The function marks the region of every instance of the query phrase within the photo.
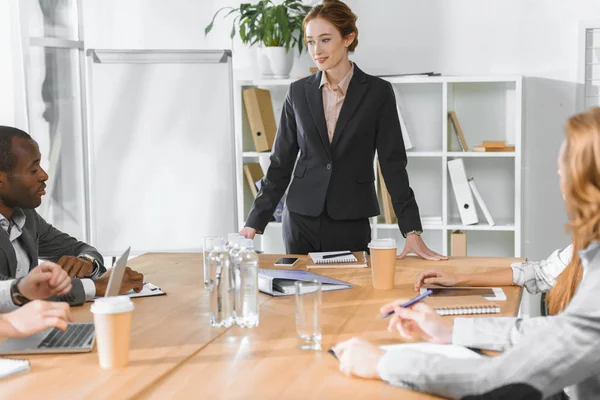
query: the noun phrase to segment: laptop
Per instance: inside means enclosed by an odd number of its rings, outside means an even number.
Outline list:
[[[43,331],[25,338],[11,338],[0,343],[0,355],[25,354],[66,353],[77,353],[90,352],[93,348],[95,340],[95,332],[93,323],[69,323],[66,331],[62,331],[57,328],[49,328]],[[130,251],[129,247],[119,258],[112,270],[104,297],[114,296],[118,295],[126,267]]]

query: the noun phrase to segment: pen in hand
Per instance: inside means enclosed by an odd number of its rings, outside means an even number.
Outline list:
[[[434,292],[428,288],[425,292],[411,299],[405,303],[399,306],[399,307],[404,308],[406,308],[412,305],[413,305],[429,296]],[[394,310],[391,311],[381,316],[383,317],[380,318],[384,319],[394,314]]]

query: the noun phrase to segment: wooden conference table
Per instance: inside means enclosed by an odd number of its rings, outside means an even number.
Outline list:
[[[1,398],[88,399],[112,398],[163,399],[179,398],[230,399],[278,399],[313,398],[342,399],[377,398],[430,399],[435,397],[393,387],[381,381],[370,381],[346,377],[339,372],[338,363],[326,352],[303,351],[296,348],[295,315],[295,300],[293,296],[276,298],[260,294],[260,326],[254,329],[244,329],[236,327],[217,329],[208,325],[209,299],[203,288],[202,254],[153,253],[141,256],[131,261],[130,266],[145,275],[145,280],[161,287],[169,295],[135,299],[129,368],[119,370],[103,370],[99,367],[96,349],[89,353],[27,356],[31,363],[31,372],[1,380]],[[322,325],[324,349],[356,335],[380,345],[399,342],[399,335],[386,331],[387,321],[382,321],[378,311],[380,306],[401,297],[414,297],[413,284],[418,272],[432,267],[459,272],[481,272],[499,267],[506,267],[518,259],[506,258],[455,258],[442,262],[430,262],[410,257],[397,262],[396,285],[393,290],[381,291],[372,289],[370,269],[317,270],[315,272],[352,283],[354,289],[323,293]],[[501,316],[515,316],[518,312],[522,291],[520,287],[504,287],[508,300],[502,303]],[[73,309],[76,322],[85,322],[93,320],[88,304]],[[271,267],[279,255],[262,255],[260,267]],[[306,262],[298,262],[294,268],[303,269]]]

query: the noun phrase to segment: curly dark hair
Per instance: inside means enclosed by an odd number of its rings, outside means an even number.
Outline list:
[[[12,141],[14,137],[30,140],[33,140],[29,134],[21,130],[14,127],[4,126],[0,125],[0,171],[10,173],[13,171],[15,160],[14,154],[12,152]]]

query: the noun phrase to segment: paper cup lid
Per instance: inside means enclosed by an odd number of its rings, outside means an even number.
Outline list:
[[[112,296],[110,297],[105,297],[99,298],[95,300],[91,307],[91,312],[95,314],[117,314],[121,313],[130,312],[134,310],[134,304],[128,296]]]
[[[396,249],[397,245],[395,239],[391,238],[384,238],[382,239],[375,239],[370,242],[368,246],[371,249]]]

